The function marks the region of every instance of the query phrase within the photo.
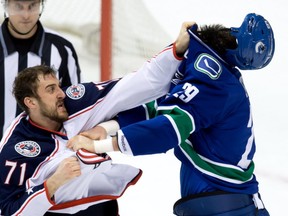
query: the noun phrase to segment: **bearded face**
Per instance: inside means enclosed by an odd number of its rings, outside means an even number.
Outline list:
[[[41,99],[38,100],[39,104],[40,112],[42,116],[47,118],[53,121],[55,121],[62,124],[62,123],[68,119],[68,113],[64,105],[64,103],[62,99],[60,99],[55,102],[49,102],[49,104],[45,102]]]

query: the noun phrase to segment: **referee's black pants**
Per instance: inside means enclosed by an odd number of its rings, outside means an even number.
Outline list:
[[[112,200],[110,201],[105,202],[98,204],[96,204],[84,210],[82,210],[74,214],[70,214],[56,213],[48,212],[43,216],[72,216],[70,215],[77,216],[119,216],[118,205],[117,200]]]

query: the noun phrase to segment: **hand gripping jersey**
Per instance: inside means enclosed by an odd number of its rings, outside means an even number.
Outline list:
[[[20,114],[6,131],[0,145],[0,215],[42,216],[48,211],[66,213],[74,213],[86,208],[93,204],[117,198],[122,195],[128,186],[137,182],[141,175],[140,169],[124,164],[113,164],[109,157],[80,151],[76,153],[66,148],[66,143],[69,138],[103,121],[111,118],[118,112],[138,106],[167,93],[170,81],[180,62],[173,54],[171,46],[147,63],[139,70],[120,79],[99,83],[87,83],[74,85],[64,89],[66,94],[65,103],[70,118],[64,123],[62,131],[49,131],[34,124],[25,113]],[[82,175],[72,180],[57,190],[52,201],[47,195],[46,180],[57,168],[59,164],[64,158],[77,155],[82,164]]]
[[[202,182],[214,189],[240,193],[253,194],[258,192],[258,184],[253,174],[254,169],[253,156],[255,152],[255,144],[249,98],[245,89],[240,72],[235,68],[231,68],[214,52],[191,33],[189,49],[185,60],[183,60],[172,80],[171,88],[168,95],[157,103],[153,102],[126,112],[119,114],[119,121],[121,129],[118,133],[119,147],[123,153],[138,155],[161,153],[173,148],[178,159],[182,162],[181,177],[182,196],[204,192],[206,187],[198,187]],[[150,119],[148,122],[140,120]],[[134,122],[139,123],[129,125]],[[196,174],[197,178],[193,178]]]

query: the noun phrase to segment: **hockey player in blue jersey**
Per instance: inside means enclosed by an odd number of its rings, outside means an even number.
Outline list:
[[[35,216],[68,215],[87,216],[91,215],[104,216],[118,216],[118,209],[117,198],[121,196],[129,186],[135,184],[141,176],[141,170],[129,165],[112,163],[111,158],[104,154],[99,155],[83,151],[74,152],[66,147],[67,140],[82,131],[88,130],[97,124],[114,117],[118,112],[135,107],[155,99],[166,94],[169,89],[171,79],[180,63],[188,46],[189,36],[187,30],[193,23],[183,23],[179,36],[176,41],[146,63],[136,72],[128,74],[122,78],[103,82],[81,83],[60,89],[60,84],[55,71],[50,67],[43,65],[28,68],[19,73],[14,82],[13,93],[19,105],[25,112],[21,113],[11,124],[5,132],[0,144],[0,215],[9,216]]]
[[[185,59],[179,67],[172,81],[170,91],[166,97],[143,106],[118,114],[118,122],[121,129],[117,131],[114,121],[104,123],[94,129],[75,137],[68,142],[68,147],[75,149],[83,148],[100,153],[104,151],[120,151],[125,154],[138,155],[161,153],[173,148],[176,156],[182,163],[180,172],[181,198],[174,205],[174,214],[184,216],[207,215],[228,216],[240,216],[269,215],[259,195],[258,182],[254,174],[254,162],[255,144],[250,103],[239,69],[244,70],[256,70],[267,66],[273,58],[275,42],[272,29],[268,21],[260,15],[252,13],[247,15],[239,28],[226,28],[221,25],[203,26],[199,30],[195,24],[190,30],[190,44]],[[94,132],[104,130],[117,132],[117,136],[103,140],[93,141],[101,136]]]

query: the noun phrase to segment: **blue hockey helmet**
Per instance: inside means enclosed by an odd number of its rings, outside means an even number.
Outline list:
[[[236,37],[238,46],[235,50],[228,49],[225,55],[225,59],[230,65],[236,66],[240,69],[245,70],[261,69],[269,64],[273,57],[275,48],[275,43],[273,31],[268,21],[261,16],[254,13],[249,13],[245,18],[241,26],[237,28],[232,27],[230,30],[232,36]]]

